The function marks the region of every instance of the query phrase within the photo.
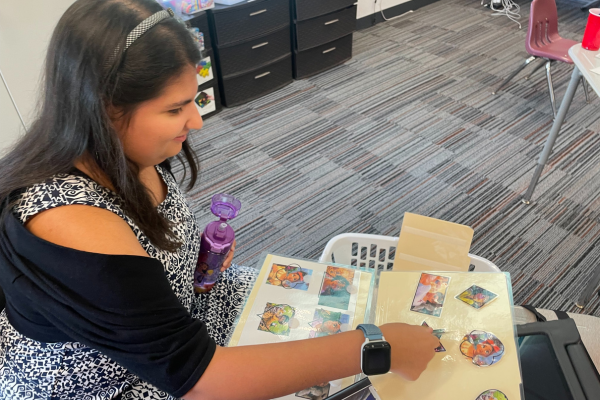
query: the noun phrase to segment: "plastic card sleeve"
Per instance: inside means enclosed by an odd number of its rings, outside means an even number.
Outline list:
[[[437,271],[467,271],[471,260],[468,255],[474,231],[471,227],[437,219],[410,213],[405,213],[399,238],[393,269],[397,271],[401,270],[406,271],[426,270]]]
[[[375,275],[374,271],[363,268],[332,263],[322,263],[305,259],[265,253],[261,258],[259,273],[256,281],[236,321],[228,346],[237,346],[276,343],[322,337],[356,329],[356,325],[371,321]],[[290,398],[310,396],[322,396],[324,390],[330,395],[346,387],[354,382],[354,376],[337,381],[330,382],[326,388],[309,388],[307,393],[292,394]]]
[[[421,326],[425,323],[433,329],[441,344],[428,367],[417,381],[410,382],[392,373],[369,377],[382,400],[407,399],[436,400],[442,398],[446,400],[488,400],[490,390],[501,391],[508,400],[518,400],[522,398],[521,387],[522,382],[513,309],[513,296],[509,273],[441,272],[422,271],[408,272],[381,272],[379,283],[375,322],[378,326],[385,323],[398,322]]]

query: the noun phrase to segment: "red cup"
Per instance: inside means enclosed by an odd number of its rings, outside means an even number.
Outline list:
[[[589,10],[589,15],[582,42],[582,47],[587,50],[595,51],[600,49],[600,8],[594,8]]]

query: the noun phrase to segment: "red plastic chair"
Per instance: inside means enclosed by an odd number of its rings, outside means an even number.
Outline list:
[[[557,10],[555,0],[534,0],[531,4],[528,31],[525,46],[527,51],[531,56],[515,71],[505,79],[493,94],[498,92],[525,67],[532,62],[538,59],[543,59],[546,63],[539,63],[536,67],[525,79],[527,80],[535,72],[545,64],[548,86],[554,117],[557,113],[551,75],[551,66],[552,62],[557,61],[573,64],[573,62],[568,54],[568,49],[579,42],[560,37],[558,33],[558,21]],[[583,79],[584,89],[586,96],[586,100],[589,102],[585,79]]]

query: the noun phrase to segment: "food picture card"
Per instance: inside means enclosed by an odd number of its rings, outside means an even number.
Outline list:
[[[213,87],[212,87],[199,91],[197,94],[194,101],[197,109],[200,115],[204,116],[212,112],[216,111],[216,107],[214,89]]]
[[[409,272],[383,271],[380,276],[375,321],[377,325],[392,322],[399,322],[415,325],[430,326],[439,341],[434,357],[418,380],[412,383],[393,373],[369,377],[382,400],[408,399],[431,400],[521,400],[521,380],[512,310],[512,292],[509,275],[504,273],[448,272]]]
[[[239,318],[228,346],[265,344],[322,337],[336,334],[355,329],[357,325],[364,322],[370,305],[372,290],[373,274],[364,270],[332,264],[326,264],[269,254],[265,258],[256,282]],[[281,398],[283,399],[323,399],[354,383],[354,376],[345,379],[324,383]]]
[[[214,78],[211,57],[203,58],[200,62],[196,67],[197,76],[197,81],[198,85],[202,85],[210,81]]]

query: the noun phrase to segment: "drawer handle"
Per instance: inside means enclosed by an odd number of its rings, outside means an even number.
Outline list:
[[[264,10],[257,11],[249,14],[251,17],[254,16],[267,12],[267,9],[262,9]]]
[[[269,42],[263,42],[265,43],[258,44],[254,46],[252,46],[252,49],[255,49],[268,45]]]
[[[259,79],[266,76],[270,74],[270,70],[269,72],[266,72],[262,74],[255,76],[255,79]]]
[[[325,23],[324,25],[328,25],[333,24],[339,22],[339,19],[335,19]]]
[[[334,48],[331,48],[322,52],[324,54],[331,52],[337,49],[335,48],[337,47],[332,47]]]

